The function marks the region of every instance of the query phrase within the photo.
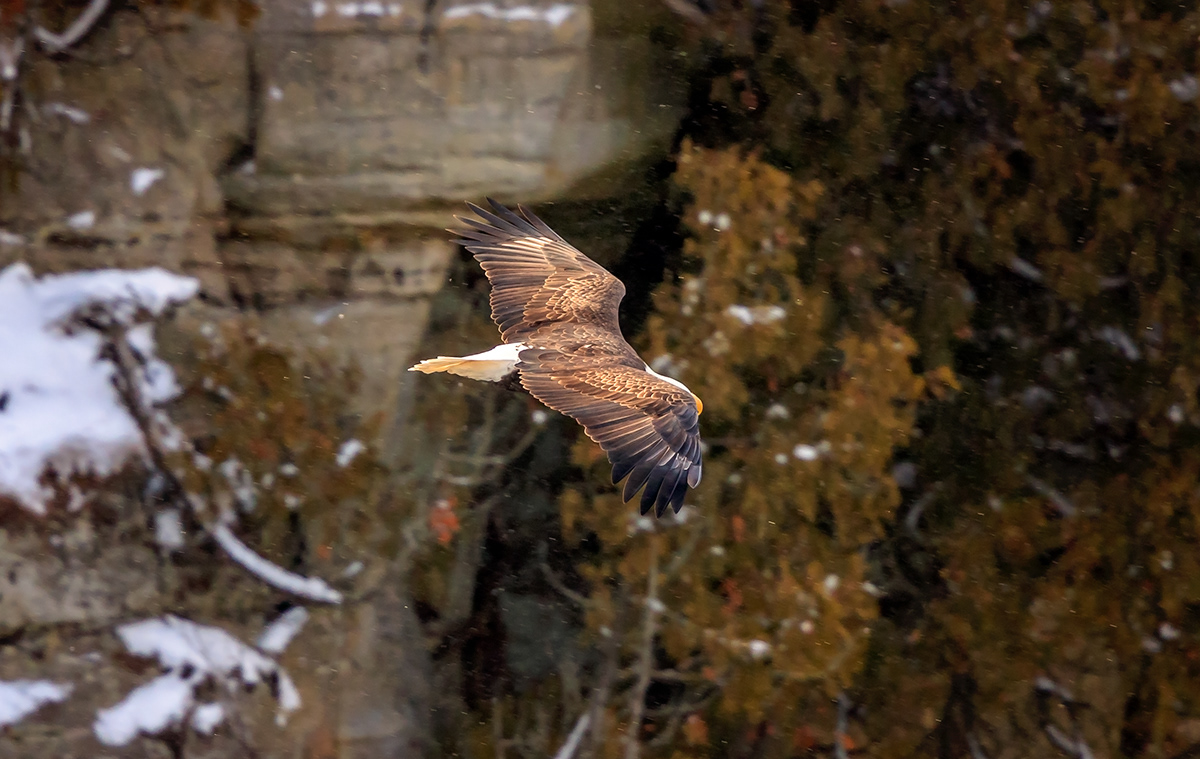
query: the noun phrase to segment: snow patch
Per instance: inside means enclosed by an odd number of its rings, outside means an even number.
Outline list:
[[[194,730],[202,734],[211,735],[219,724],[224,721],[226,715],[224,706],[219,703],[207,703],[196,707],[192,714],[191,724]]]
[[[291,641],[300,631],[309,618],[309,614],[304,607],[294,607],[280,616],[267,627],[260,635],[257,641],[257,647],[264,652],[272,654],[279,654],[283,652]]]
[[[17,680],[19,681],[0,681],[0,727],[15,724],[47,703],[63,702],[73,690],[72,684],[62,684],[46,681]]]
[[[1171,422],[1177,425],[1183,423],[1186,418],[1184,408],[1178,403],[1172,405],[1168,410],[1167,415]]]
[[[113,385],[114,366],[99,358],[104,339],[92,329],[67,329],[78,313],[99,309],[119,323],[131,325],[141,312],[158,315],[167,307],[193,297],[198,287],[197,281],[158,269],[135,271],[105,270],[35,278],[27,265],[17,263],[0,272],[0,354],[6,357],[0,364],[0,495],[10,496],[32,512],[42,514],[53,491],[40,482],[44,473],[51,468],[61,480],[77,473],[89,472],[104,477],[112,474],[144,449],[139,429],[121,403]],[[139,378],[144,395],[151,403],[166,401],[178,391],[170,367],[155,358],[151,325],[139,325],[128,332],[129,345],[146,362]]]
[[[773,403],[765,410],[765,418],[773,420],[785,420],[790,417],[790,413],[787,407],[779,403]]]
[[[300,697],[290,677],[275,661],[221,629],[168,615],[123,626],[117,632],[128,651],[137,656],[156,659],[168,672],[131,691],[118,705],[98,711],[93,727],[96,737],[107,746],[124,746],[140,734],[156,734],[181,723],[191,714],[190,725],[199,732],[211,733],[225,717],[225,707],[219,703],[196,704],[195,689],[210,681],[230,694],[261,683],[269,685],[278,702],[277,721],[282,725],[288,715],[300,706]]]
[[[67,218],[66,222],[69,227],[76,230],[83,230],[91,228],[95,224],[96,216],[95,212],[91,210],[85,210],[72,215]]]
[[[185,544],[180,512],[177,508],[170,507],[162,509],[155,513],[154,522],[155,541],[159,547],[170,553],[181,550]]]
[[[366,450],[366,446],[360,441],[356,439],[351,439],[346,441],[340,446],[336,456],[336,463],[340,468],[344,468],[350,465],[357,456]]]
[[[253,476],[236,458],[232,457],[219,464],[218,470],[226,480],[234,496],[236,503],[247,513],[253,512],[257,505],[257,492]]]
[[[342,303],[320,310],[312,316],[312,323],[318,326],[322,326],[331,321],[336,315],[339,319],[344,318],[342,310],[346,303]]]
[[[751,326],[757,324],[769,324],[782,320],[786,315],[785,309],[777,305],[751,307],[739,304],[732,304],[726,308],[726,314],[732,317],[746,326]]]
[[[101,743],[111,746],[120,746],[130,743],[139,733],[156,734],[181,721],[185,714],[192,705],[194,685],[176,674],[165,674],[131,691],[124,700],[113,707],[99,711],[93,726],[93,732]]]
[[[489,18],[508,22],[519,21],[540,21],[557,28],[577,10],[573,4],[556,4],[542,8],[527,6],[519,6],[507,8],[500,8],[490,1],[453,7],[447,10],[443,17],[448,20],[464,18],[473,15],[481,15]]]
[[[131,174],[130,183],[132,192],[139,197],[143,195],[157,182],[165,176],[164,170],[160,168],[152,168],[142,167],[134,170]]]
[[[748,647],[751,657],[757,660],[761,660],[770,654],[771,650],[771,645],[767,642],[760,639],[756,639],[749,642]]]
[[[379,18],[387,15],[395,17],[401,16],[402,10],[400,5],[393,3],[386,5],[380,0],[364,0],[360,2],[345,2],[337,4],[336,9],[339,15],[346,18],[369,17]],[[313,15],[319,17],[325,13],[326,7],[325,3],[319,3],[322,12],[317,12],[318,3],[313,4]]]
[[[803,444],[799,444],[794,447],[792,454],[795,458],[802,461],[814,461],[819,457],[820,453],[818,449],[811,445]]]
[[[1169,82],[1168,87],[1173,96],[1181,102],[1190,102],[1196,99],[1200,92],[1200,83],[1195,76],[1189,73],[1182,76]]]

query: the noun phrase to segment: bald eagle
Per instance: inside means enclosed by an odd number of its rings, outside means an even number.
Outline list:
[[[490,303],[493,319],[500,330],[502,343],[482,353],[461,357],[439,357],[422,361],[409,369],[425,373],[445,372],[477,380],[499,382],[517,375],[522,387],[547,406],[573,418],[608,455],[614,485],[627,477],[622,496],[626,503],[644,486],[639,508],[644,516],[652,507],[660,518],[669,507],[678,513],[688,489],[701,481],[702,459],[698,420],[703,404],[683,383],[655,372],[622,337],[617,309],[626,292],[622,282],[568,243],[531,212],[519,206],[520,215],[489,199],[492,211],[467,204],[480,219],[455,217],[466,226],[458,240],[480,262],[491,286]]]

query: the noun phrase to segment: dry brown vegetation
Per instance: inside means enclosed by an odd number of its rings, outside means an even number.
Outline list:
[[[578,548],[583,643],[599,652],[587,679],[599,755],[746,756],[1190,756],[1200,749],[1198,507],[1196,309],[1198,192],[1196,55],[1200,16],[1190,4],[1082,2],[1060,3],[768,2],[689,12],[689,49],[712,84],[678,153],[672,185],[688,237],[678,266],[656,292],[654,313],[637,342],[647,359],[671,369],[705,400],[706,476],[681,520],[639,521],[607,483],[608,465],[586,440],[574,449],[585,480],[566,484],[559,498],[564,539]],[[557,686],[532,694],[564,737],[578,713],[549,705]]]

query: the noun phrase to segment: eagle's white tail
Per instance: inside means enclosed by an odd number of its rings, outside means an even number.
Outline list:
[[[502,344],[482,353],[461,357],[439,357],[422,361],[411,367],[408,371],[418,371],[424,373],[446,372],[476,380],[495,382],[501,381],[515,369],[520,351],[525,347],[521,344]]]

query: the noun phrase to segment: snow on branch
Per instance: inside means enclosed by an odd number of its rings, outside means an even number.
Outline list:
[[[186,725],[200,733],[211,734],[235,708],[234,699],[239,692],[264,682],[278,701],[277,723],[283,726],[288,715],[300,707],[300,696],[292,680],[280,666],[260,650],[244,643],[224,630],[168,615],[123,626],[117,632],[129,652],[138,656],[157,659],[167,672],[133,690],[118,704],[98,712],[92,730],[104,745],[117,746],[126,745],[140,734],[153,735]],[[217,700],[200,702],[196,690],[207,683],[216,684]],[[286,626],[299,630],[298,615],[293,613]],[[262,637],[271,637],[273,628],[282,623],[282,618],[266,628]],[[287,642],[279,633],[274,633],[280,652]]]
[[[294,607],[280,616],[261,633],[256,643],[258,648],[266,653],[275,654],[282,653],[287,646],[308,620],[309,614],[304,607]]]
[[[196,279],[175,274],[157,267],[140,270],[98,270],[46,276],[34,282],[31,270],[24,264],[13,264],[1,274],[22,278],[32,283],[42,307],[48,318],[58,321],[64,321],[86,313],[90,308],[99,307],[110,314],[120,324],[131,326],[143,310],[153,317],[161,316],[168,308],[191,299],[198,293],[199,284]]]
[[[142,358],[138,379],[141,393],[150,403],[162,403],[178,392],[170,367],[155,358],[152,325],[136,323],[139,318],[158,316],[170,307],[193,297],[199,288],[196,280],[157,269],[137,271],[104,270],[36,278],[26,264],[14,264],[0,272],[0,389],[0,496],[8,496],[33,513],[43,514],[53,491],[42,484],[43,475],[50,469],[62,480],[80,472],[108,477],[145,450],[141,432],[113,386],[115,367],[102,357],[106,336],[86,326],[98,321],[126,328],[129,342]]]
[[[239,540],[226,524],[220,524],[213,528],[211,533],[217,542],[229,556],[259,578],[276,588],[310,600],[326,603],[339,604],[343,599],[343,595],[319,578],[307,578],[282,568],[259,555]]]
[[[0,132],[6,132],[10,130],[17,88],[16,84],[20,64],[25,51],[24,38],[18,35],[14,37],[0,36],[0,84],[3,84],[3,98],[0,102]]]
[[[108,8],[109,0],[92,0],[89,4],[63,32],[59,33],[52,32],[40,26],[34,27],[34,34],[41,46],[48,52],[52,54],[64,51],[80,41],[96,24]]]
[[[44,705],[50,703],[63,702],[73,690],[73,685],[42,681],[17,680],[19,681],[0,681],[0,727],[15,724]]]
[[[43,513],[53,490],[42,485],[42,476],[49,468],[61,479],[78,472],[111,475],[136,454],[147,453],[161,476],[170,476],[163,454],[181,441],[169,420],[154,408],[179,392],[170,366],[155,358],[152,325],[137,323],[195,295],[197,282],[155,268],[139,272],[97,271],[34,279],[28,267],[19,264],[0,273],[0,350],[10,360],[0,363],[0,495],[9,495],[35,513]],[[245,546],[225,524],[219,524],[210,530],[221,547],[238,563],[267,583],[298,596],[323,603],[340,603],[343,596],[320,579],[302,577],[274,565]],[[174,524],[159,523],[165,546],[179,544],[178,512],[163,512],[176,517]],[[352,449],[341,452],[347,459],[358,452]]]

